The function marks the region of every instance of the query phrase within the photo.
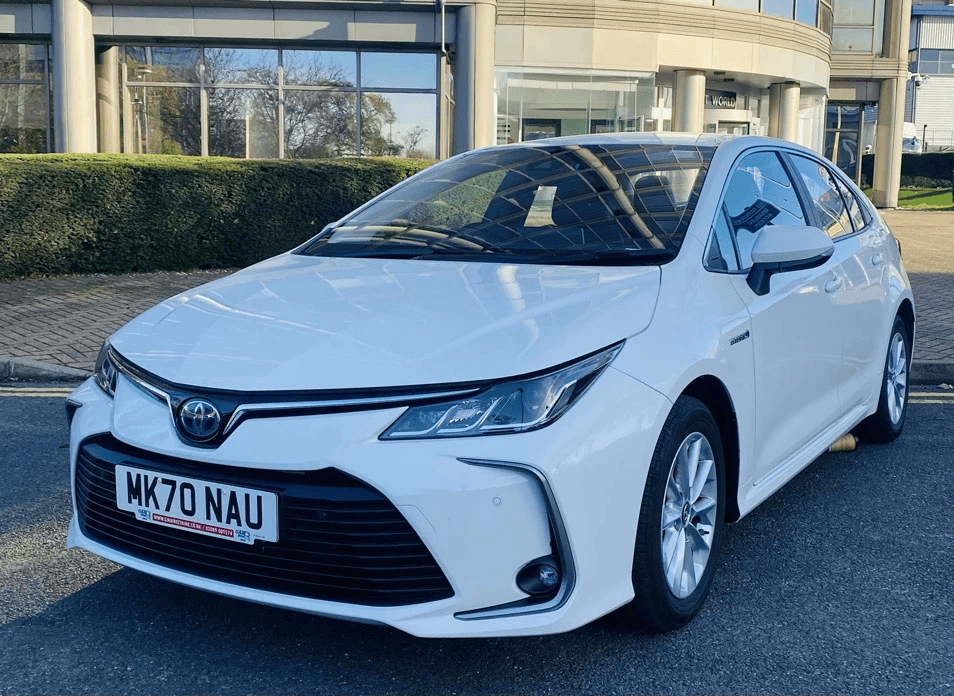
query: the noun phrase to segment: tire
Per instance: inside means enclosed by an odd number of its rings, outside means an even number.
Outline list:
[[[653,455],[641,504],[635,547],[632,577],[635,597],[623,610],[625,617],[644,630],[656,633],[671,631],[685,625],[701,610],[711,586],[723,535],[725,511],[725,467],[720,432],[709,410],[697,399],[682,396],[675,404],[666,421]],[[705,480],[689,486],[688,496],[684,483],[694,470],[700,480],[700,462],[707,462]],[[685,560],[691,557],[692,563],[686,565]]]
[[[879,401],[877,411],[862,422],[855,432],[865,441],[876,443],[887,443],[896,439],[902,432],[906,415],[909,390],[908,382],[911,356],[911,340],[906,326],[900,317],[895,317],[881,381]]]

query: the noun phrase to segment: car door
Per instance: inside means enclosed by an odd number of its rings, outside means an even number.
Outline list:
[[[886,296],[882,289],[887,255],[885,248],[886,236],[882,231],[870,225],[853,193],[826,164],[808,156],[792,154],[789,158],[813,210],[818,226],[825,230],[833,240],[838,258],[842,259],[840,270],[844,280],[843,286],[834,290],[832,294],[837,310],[851,330],[843,332],[842,366],[839,378],[839,396],[846,410],[867,400],[880,382],[884,358],[883,343],[875,339],[888,333],[885,318],[890,316],[885,310]]]
[[[737,163],[724,195],[719,224],[727,228],[723,234],[733,241],[740,273],[730,277],[751,316],[751,349],[753,353],[756,416],[752,436],[753,467],[751,485],[759,485],[841,414],[838,389],[845,329],[836,311],[837,295],[833,293],[845,283],[840,266],[843,259],[833,258],[817,268],[773,274],[768,294],[758,295],[747,285],[745,272],[752,267],[751,251],[762,230],[769,225],[809,225],[813,222],[785,165],[775,151],[763,150],[746,155]]]

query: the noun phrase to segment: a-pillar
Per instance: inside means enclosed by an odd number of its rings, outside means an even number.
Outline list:
[[[476,148],[495,144],[496,118],[494,111],[494,64],[496,21],[496,7],[482,2],[461,7],[457,12],[456,31],[456,70],[455,74],[456,92],[455,107],[456,115],[454,153],[460,153]]]
[[[56,152],[96,152],[97,148],[95,60],[91,10],[82,0],[51,0],[53,56],[53,87],[55,146]]]
[[[119,48],[115,46],[96,50],[98,136],[99,148],[101,152],[114,153],[120,152],[120,114],[121,110],[119,66]]]
[[[673,96],[672,131],[698,133],[702,132],[704,128],[705,93],[706,80],[704,71],[688,70],[676,70],[675,74]]]
[[[769,103],[769,121],[768,136],[774,137],[793,142],[797,141],[798,131],[800,93],[800,84],[795,82],[785,82],[770,84]]]

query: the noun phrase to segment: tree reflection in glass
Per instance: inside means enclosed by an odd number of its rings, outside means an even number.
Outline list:
[[[284,133],[286,158],[326,158],[357,154],[356,131],[356,101],[355,90],[356,54],[349,52],[290,50],[283,53],[284,83],[312,87],[319,89],[284,89]]]

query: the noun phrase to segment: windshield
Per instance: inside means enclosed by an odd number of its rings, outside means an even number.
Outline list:
[[[629,265],[662,263],[675,257],[685,235],[714,148],[679,145],[606,145],[519,146],[482,150],[435,165],[332,228],[326,229],[300,252],[308,255],[475,260],[521,263]]]

